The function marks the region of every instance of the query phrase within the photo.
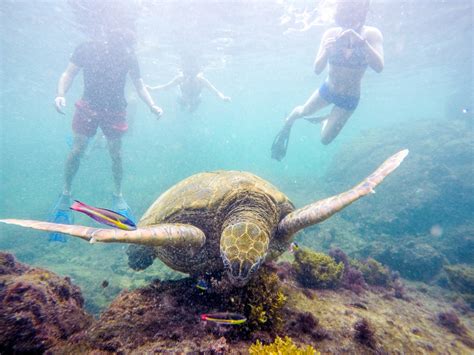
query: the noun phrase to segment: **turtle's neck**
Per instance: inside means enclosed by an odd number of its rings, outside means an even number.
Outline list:
[[[256,224],[260,228],[268,233],[268,235],[272,235],[272,233],[276,227],[278,222],[278,211],[274,202],[266,195],[253,192],[247,192],[238,196],[234,196],[229,202],[221,215],[223,218],[222,230],[231,225],[242,222],[247,222]]]

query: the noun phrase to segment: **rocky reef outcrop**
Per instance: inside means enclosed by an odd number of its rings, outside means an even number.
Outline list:
[[[12,254],[0,253],[0,353],[40,353],[67,340],[71,336],[90,326],[93,318],[85,312],[83,308],[84,301],[80,289],[71,283],[69,278],[64,278],[44,269],[30,267],[16,261]]]
[[[80,291],[69,279],[60,277],[44,269],[32,268],[18,262],[9,254],[0,253],[0,344],[2,353],[99,354],[187,353],[276,353],[284,348],[303,353],[360,353],[369,354],[392,353],[469,353],[473,348],[473,334],[470,311],[459,313],[441,298],[434,298],[427,292],[408,287],[404,297],[397,297],[395,281],[386,267],[372,260],[356,261],[349,258],[340,250],[333,250],[330,259],[345,269],[339,282],[331,285],[337,289],[320,288],[328,285],[312,283],[310,289],[301,284],[301,272],[325,279],[327,260],[319,254],[302,270],[291,263],[292,255],[285,255],[288,261],[266,265],[244,288],[234,288],[218,275],[208,275],[204,283],[190,278],[167,281],[154,280],[147,286],[130,291],[124,290],[101,315],[99,319],[94,319],[82,310],[83,301]],[[202,313],[226,312],[239,313],[248,320],[242,324],[226,325],[203,320]],[[358,271],[357,277],[346,276],[347,270]],[[360,291],[355,285],[363,287]]]
[[[474,245],[474,181],[472,177],[472,153],[474,149],[474,132],[471,121],[457,120],[444,121],[438,120],[421,120],[405,125],[390,126],[363,132],[349,144],[344,145],[334,158],[327,175],[331,190],[335,193],[351,186],[354,180],[361,179],[388,155],[402,148],[410,148],[410,153],[403,166],[388,178],[389,182],[380,186],[374,196],[357,202],[357,207],[344,210],[332,221],[311,232],[331,236],[329,244],[350,250],[351,254],[360,257],[372,257],[400,272],[402,276],[414,280],[429,282],[437,280],[446,264],[473,263],[472,252]],[[327,237],[319,245],[314,242],[313,246],[327,250],[329,245],[323,244]],[[348,177],[346,171],[352,171]]]
[[[463,333],[446,332],[446,322],[441,323],[438,315],[440,307],[451,308],[441,300],[433,298],[412,288],[406,290],[408,297],[394,297],[393,284],[388,287],[366,285],[364,291],[358,294],[350,289],[339,288],[335,290],[303,287],[299,281],[298,272],[289,262],[268,265],[246,288],[232,289],[220,280],[210,280],[209,289],[197,288],[195,280],[189,278],[175,281],[154,281],[148,286],[132,291],[123,291],[96,322],[85,331],[73,336],[66,342],[49,350],[53,353],[129,353],[133,354],[152,353],[240,353],[274,351],[285,348],[311,353],[360,353],[369,354],[392,353],[461,353],[470,351],[472,332],[466,321],[466,315],[459,315],[456,325],[463,329]],[[217,311],[239,312],[247,317],[247,322],[239,325],[224,325],[203,321],[201,314]],[[260,312],[251,311],[259,306],[262,296],[268,300],[267,308],[260,308]],[[386,272],[378,265],[370,268],[370,275]],[[314,265],[319,271],[321,266]]]

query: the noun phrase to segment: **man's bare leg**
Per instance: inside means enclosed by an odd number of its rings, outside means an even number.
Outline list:
[[[71,190],[72,182],[79,168],[81,159],[85,153],[89,140],[87,136],[76,134],[74,137],[72,149],[71,150],[66,161],[64,174],[65,182],[63,190],[63,195],[71,195]]]
[[[114,182],[113,203],[113,209],[131,220],[135,221],[133,214],[129,206],[123,197],[122,192],[122,180],[123,176],[122,155],[122,142],[121,138],[108,138],[108,143],[109,151],[112,161],[112,170]]]
[[[122,161],[122,155],[121,151],[122,143],[121,138],[108,138],[107,143],[108,141],[108,146],[110,155],[112,162],[112,171],[114,183],[114,194],[121,197],[122,193],[121,185],[122,187],[123,170]]]

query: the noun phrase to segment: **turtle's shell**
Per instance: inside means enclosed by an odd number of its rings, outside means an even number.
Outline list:
[[[249,195],[263,196],[270,206],[271,238],[274,234],[279,221],[295,208],[286,196],[270,183],[248,172],[232,171],[216,171],[196,174],[176,184],[160,196],[149,208],[139,222],[139,226],[146,226],[164,223],[182,223],[194,225],[202,230],[206,236],[206,242],[203,248],[193,255],[189,250],[184,250],[173,247],[157,247],[155,253],[164,262],[173,269],[188,273],[195,274],[222,269],[223,265],[220,255],[219,243],[223,224],[228,215],[230,207],[240,204],[245,210]],[[262,206],[247,206],[251,214],[256,209]]]

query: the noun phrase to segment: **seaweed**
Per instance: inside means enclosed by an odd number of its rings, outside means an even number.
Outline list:
[[[237,306],[237,311],[242,312],[247,318],[246,331],[252,331],[259,330],[276,331],[280,330],[283,324],[283,315],[282,311],[287,299],[281,288],[278,276],[268,270],[263,269],[244,289],[239,298],[239,303]]]
[[[321,354],[315,350],[312,346],[308,345],[299,348],[296,344],[294,344],[291,338],[287,337],[283,339],[277,336],[272,344],[264,345],[259,340],[254,344],[250,346],[249,351],[249,355],[275,355],[284,354],[307,355],[312,355]]]
[[[305,249],[300,248],[295,253],[295,262],[293,263],[297,276],[298,281],[305,287],[314,288],[336,288],[340,283],[344,268],[344,264],[342,262],[338,263],[331,257],[323,253],[317,253],[305,248]]]

